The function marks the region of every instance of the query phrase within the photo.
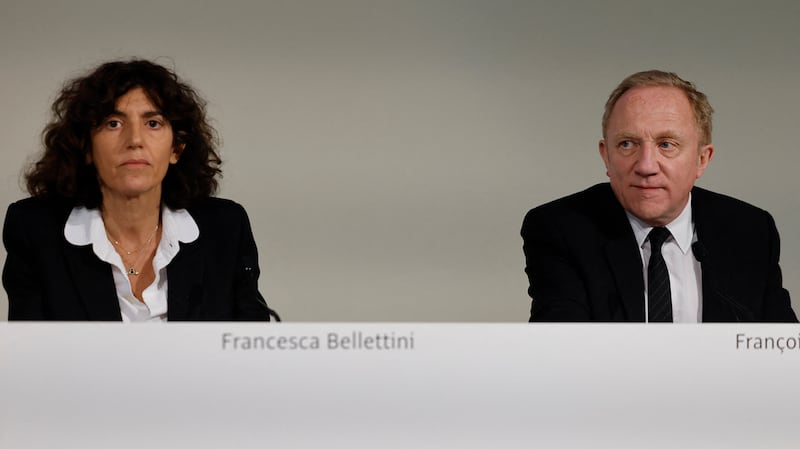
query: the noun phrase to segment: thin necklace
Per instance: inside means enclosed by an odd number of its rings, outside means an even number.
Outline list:
[[[137,253],[143,249],[149,246],[153,239],[157,233],[160,224],[157,224],[153,232],[146,242],[138,248],[130,251],[123,249],[119,241],[113,238],[110,234],[107,228],[105,228],[106,233],[109,239],[123,252],[128,256]],[[135,261],[129,267],[126,272],[129,275],[138,275],[141,273],[134,268],[141,260],[141,255],[135,258]],[[123,265],[125,262],[123,259]]]
[[[143,253],[143,254],[138,255],[134,261],[134,263],[130,264],[130,265],[126,272],[129,275],[139,275],[140,273],[139,271],[135,269],[135,266],[139,264],[141,261],[142,256],[147,253]],[[124,258],[120,257],[122,260],[124,265],[125,263]]]
[[[107,228],[105,229],[107,234],[109,238],[113,243],[116,246],[121,250],[127,255],[130,255],[138,252],[149,245],[155,236],[159,228],[159,224],[157,224],[153,232],[146,241],[146,242],[136,249],[128,251],[122,247],[119,241],[113,238]]]

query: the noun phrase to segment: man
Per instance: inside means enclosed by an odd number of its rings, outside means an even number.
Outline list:
[[[610,181],[530,210],[523,223],[522,232],[532,303],[530,321],[728,322],[733,321],[775,322],[797,322],[788,293],[783,287],[779,262],[779,238],[773,219],[767,212],[735,199],[693,186],[715,155],[711,135],[712,109],[705,95],[674,73],[653,70],[630,75],[612,92],[605,106],[599,150]]]

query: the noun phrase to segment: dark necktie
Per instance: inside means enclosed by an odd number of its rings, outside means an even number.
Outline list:
[[[648,322],[673,322],[669,275],[666,264],[661,251],[663,242],[671,235],[668,229],[661,227],[656,227],[651,230],[649,237],[651,252],[648,267]]]

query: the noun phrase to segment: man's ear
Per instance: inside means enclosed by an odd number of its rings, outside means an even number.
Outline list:
[[[714,153],[714,148],[713,144],[706,144],[708,145],[701,146],[698,151],[698,158],[697,173],[696,178],[700,178],[704,171],[707,167],[713,157]]]
[[[598,146],[599,152],[606,168],[606,175],[609,176],[608,171],[608,155],[606,146],[605,141],[604,139],[600,139]]]

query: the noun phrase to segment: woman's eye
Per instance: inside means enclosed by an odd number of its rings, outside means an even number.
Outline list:
[[[113,120],[109,120],[106,122],[106,126],[111,129],[115,129],[120,127],[121,126],[121,122],[119,120],[115,120],[111,119]]]
[[[147,126],[151,128],[156,129],[160,128],[162,125],[160,121],[156,120],[148,120],[147,122]]]

